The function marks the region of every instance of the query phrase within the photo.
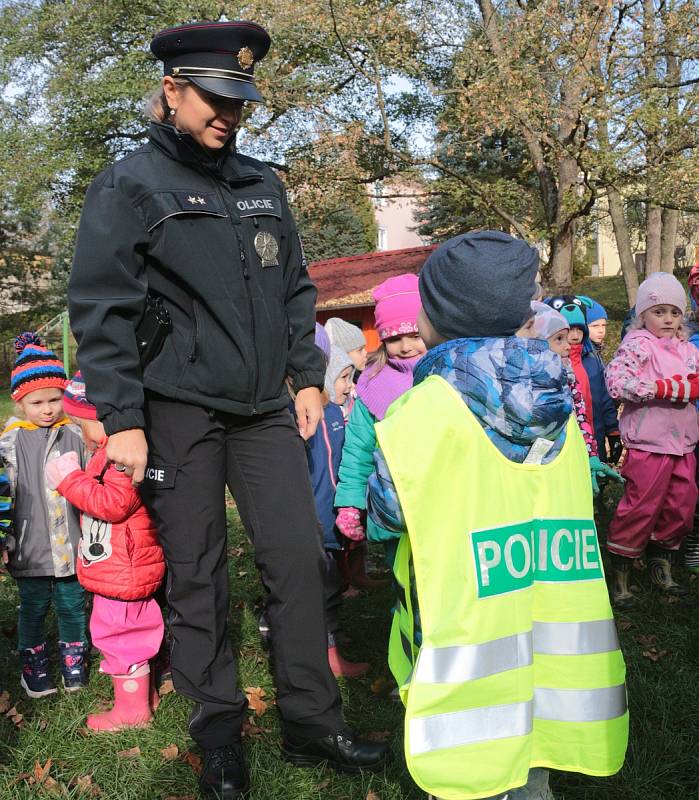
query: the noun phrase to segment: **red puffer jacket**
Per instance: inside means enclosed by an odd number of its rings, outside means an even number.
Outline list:
[[[156,528],[141,500],[138,490],[132,485],[130,477],[107,464],[105,450],[98,449],[84,470],[76,470],[66,476],[58,486],[57,491],[82,512],[81,519],[82,536],[78,550],[77,573],[80,584],[87,590],[106,597],[125,601],[146,599],[155,592],[163,579],[165,568],[163,552],[158,540]]]

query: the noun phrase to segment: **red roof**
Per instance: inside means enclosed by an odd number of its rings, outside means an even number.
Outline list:
[[[390,277],[407,273],[418,273],[430,253],[435,249],[436,245],[430,245],[390,251],[381,251],[359,255],[313,262],[309,266],[309,272],[318,290],[318,307],[336,307],[342,305],[373,305],[371,290]]]

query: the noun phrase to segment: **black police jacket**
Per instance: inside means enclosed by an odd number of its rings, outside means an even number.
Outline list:
[[[101,173],[89,187],[82,213],[68,292],[71,326],[78,342],[77,360],[85,378],[88,397],[94,403],[108,434],[130,428],[143,428],[144,387],[163,396],[242,416],[282,409],[289,401],[285,378],[289,375],[295,390],[323,385],[324,365],[322,353],[314,344],[316,290],[308,275],[302,248],[281,182],[263,163],[227,149],[217,160],[186,135],[165,124],[152,124],[148,143]],[[173,326],[158,356],[141,371],[135,329],[143,316],[147,292],[162,297]]]

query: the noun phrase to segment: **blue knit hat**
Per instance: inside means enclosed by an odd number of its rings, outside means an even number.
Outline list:
[[[592,305],[586,309],[586,317],[588,325],[593,322],[603,319],[608,319],[608,315],[605,308],[598,302],[590,298]]]

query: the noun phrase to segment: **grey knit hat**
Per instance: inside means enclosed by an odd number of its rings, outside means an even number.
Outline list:
[[[353,367],[353,363],[346,352],[342,349],[334,345],[331,346],[329,363],[325,375],[324,386],[330,397],[334,403],[335,393],[334,386],[335,382],[342,371],[349,366]]]
[[[331,343],[348,353],[356,349],[366,346],[366,340],[361,330],[356,326],[340,318],[329,318],[325,324],[325,328]]]
[[[539,261],[538,252],[525,242],[498,231],[480,231],[457,236],[447,241],[431,254],[422,269],[419,278],[419,289],[425,313],[436,330],[447,339],[478,337],[501,337],[513,335],[532,314],[530,303],[536,287],[535,282]]]

